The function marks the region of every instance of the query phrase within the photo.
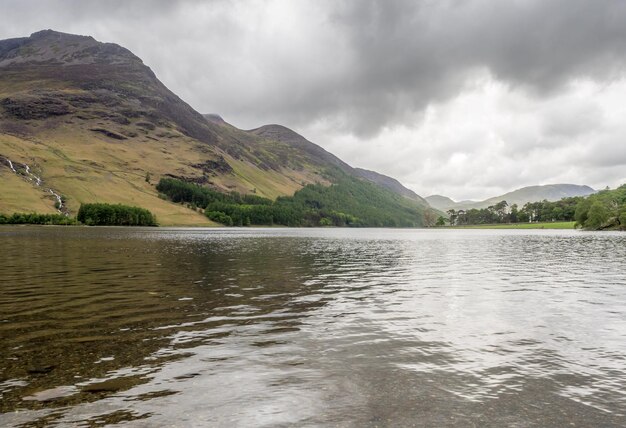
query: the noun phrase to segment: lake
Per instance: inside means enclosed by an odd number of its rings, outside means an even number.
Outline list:
[[[100,426],[111,424],[134,427],[279,427],[490,426],[497,427],[626,426],[626,233],[553,230],[245,229],[148,229],[60,227],[0,227],[0,426]]]

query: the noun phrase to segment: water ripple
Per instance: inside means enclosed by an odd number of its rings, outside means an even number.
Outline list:
[[[626,426],[626,235],[617,233],[587,233],[571,231],[521,231],[289,229],[124,229],[8,227],[0,229],[0,339],[0,426],[55,426],[119,424],[127,426],[505,426]]]

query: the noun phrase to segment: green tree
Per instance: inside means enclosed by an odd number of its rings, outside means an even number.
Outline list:
[[[626,229],[626,204],[622,209],[622,210],[618,218],[620,224],[622,229]]]
[[[149,211],[145,209],[137,207],[118,204],[92,203],[90,204],[81,204],[77,216],[77,220],[82,223],[88,225],[144,226],[157,226],[156,217]]]
[[[226,214],[222,212],[216,211],[208,211],[207,210],[206,215],[209,219],[222,224],[226,226],[231,226],[233,225],[233,221],[231,217]]]
[[[503,222],[506,214],[507,212],[508,203],[507,202],[503,200],[503,201],[497,203],[494,207],[494,209],[498,217],[499,222]]]
[[[578,226],[585,227],[587,221],[588,215],[589,210],[591,206],[591,198],[587,198],[579,202],[577,206],[576,206],[574,218]]]
[[[319,222],[319,225],[323,227],[331,226],[333,225],[333,221],[331,219],[327,218],[323,217],[325,218],[321,218]]]
[[[518,205],[513,203],[510,207],[509,220],[512,223],[518,223],[519,221],[519,214]]]
[[[450,225],[456,225],[458,216],[457,212],[453,209],[449,209],[447,212],[448,216],[449,214],[449,219]]]
[[[608,211],[604,205],[601,202],[597,201],[593,202],[589,209],[586,221],[584,225],[585,227],[593,229],[599,229],[608,219],[609,215]]]

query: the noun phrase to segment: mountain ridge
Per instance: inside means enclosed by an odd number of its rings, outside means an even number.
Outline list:
[[[489,198],[482,201],[472,201],[466,200],[457,202],[445,196],[439,195],[431,195],[425,198],[433,208],[439,209],[445,211],[452,209],[456,210],[461,209],[465,210],[475,208],[477,209],[486,208],[504,200],[510,205],[516,204],[520,207],[529,202],[536,202],[544,200],[553,201],[557,201],[565,197],[586,196],[597,192],[587,185],[565,184],[548,184],[546,185],[536,185],[519,188],[501,195]]]
[[[252,193],[269,198],[290,195],[308,184],[330,185],[334,179],[328,168],[337,168],[351,176],[368,181],[397,194],[412,192],[392,178],[372,173],[370,178],[304,137],[281,125],[266,125],[249,131],[241,130],[229,124],[218,115],[202,115],[162,84],[151,69],[130,51],[116,44],[99,42],[89,36],[81,36],[45,30],[26,37],[0,41],[0,156],[8,160],[0,163],[0,178],[19,187],[15,180],[28,181],[27,168],[37,173],[46,187],[65,197],[67,212],[76,212],[80,203],[97,201],[135,204],[152,208],[164,224],[212,224],[204,218],[159,198],[153,183],[160,177],[174,177],[225,192]],[[19,199],[16,195],[0,195],[0,211],[40,209],[43,203],[55,211],[50,195],[33,196]],[[416,213],[429,207],[425,201],[413,197]],[[16,172],[9,168],[9,161],[21,166]],[[383,186],[382,181],[395,182],[400,186]],[[19,200],[40,200],[21,206]]]

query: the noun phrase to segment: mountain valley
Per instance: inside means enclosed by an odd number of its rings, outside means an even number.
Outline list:
[[[431,210],[427,202],[392,178],[370,171],[354,168],[288,128],[278,125],[267,125],[248,131],[241,130],[229,124],[216,114],[201,115],[164,86],[143,62],[128,50],[115,44],[101,43],[92,38],[44,30],[27,37],[0,41],[0,179],[3,184],[0,196],[0,212],[30,212],[75,214],[82,203],[103,202],[133,205],[148,209],[155,214],[161,225],[215,225],[196,209],[172,203],[159,196],[155,184],[162,178],[175,178],[226,193],[253,194],[273,200],[280,196],[289,196],[306,185],[319,184],[330,187],[336,179],[338,171],[361,182],[373,184],[403,205],[409,204],[414,212],[414,225],[421,225],[424,211]],[[29,175],[28,170],[41,179],[38,183]]]

